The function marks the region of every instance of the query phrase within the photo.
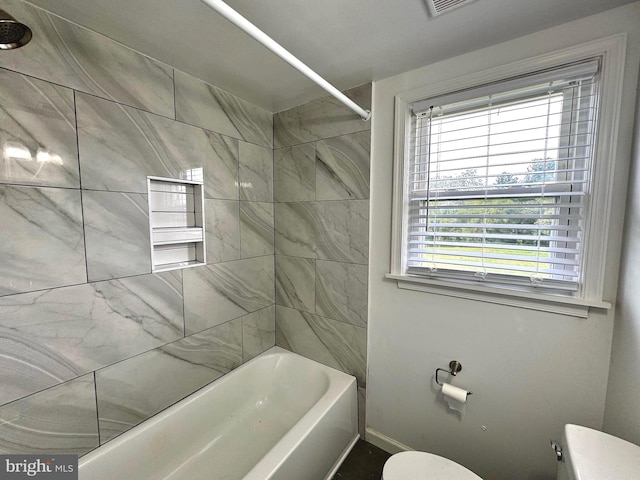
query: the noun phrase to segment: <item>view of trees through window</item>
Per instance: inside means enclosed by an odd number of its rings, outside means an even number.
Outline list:
[[[417,149],[422,152],[422,160],[415,163],[413,182],[417,209],[410,227],[410,266],[426,267],[434,271],[438,269],[469,271],[481,276],[491,273],[522,276],[533,279],[561,278],[575,269],[577,251],[566,218],[569,207],[562,193],[555,195],[558,185],[568,183],[567,156],[576,154],[567,148],[566,104],[563,93],[554,93],[541,97],[524,99],[506,104],[423,120],[423,137],[418,136]]]
[[[519,227],[530,225],[551,225],[551,220],[547,217],[553,213],[555,202],[542,207],[544,199],[536,197],[516,197],[494,199],[472,199],[438,200],[430,202],[432,207],[440,209],[440,223],[456,224],[449,227],[443,226],[439,228],[440,235],[447,234],[446,242],[462,242],[469,241],[465,234],[474,233],[481,223],[487,234],[486,241],[489,244],[524,245],[549,247],[549,241],[544,239],[550,236],[550,230],[544,230],[533,236],[530,231]],[[527,168],[529,173],[521,177],[505,172],[495,178],[495,186],[511,186],[517,184],[527,184],[542,183],[543,178],[547,181],[553,181],[556,168],[556,161],[536,159]],[[438,182],[452,190],[459,188],[484,188],[483,178],[479,177],[474,168],[461,173],[458,178],[439,178]],[[491,225],[484,225],[484,219],[491,219]],[[468,224],[467,228],[459,224]],[[505,238],[505,234],[509,234],[509,238]]]

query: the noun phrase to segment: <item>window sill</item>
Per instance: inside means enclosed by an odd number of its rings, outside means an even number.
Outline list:
[[[589,308],[610,309],[611,303],[603,301],[592,301],[570,297],[556,296],[537,293],[531,291],[499,288],[485,285],[466,284],[406,275],[387,274],[386,278],[396,280],[398,288],[493,303],[584,318],[588,317]]]

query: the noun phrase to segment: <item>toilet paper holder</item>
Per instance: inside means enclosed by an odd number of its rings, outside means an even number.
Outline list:
[[[440,371],[445,372],[450,375],[455,376],[462,370],[462,364],[456,360],[452,360],[449,364],[449,370],[443,369],[438,367],[435,372],[435,380],[438,385],[442,386],[443,382],[439,381],[438,374]]]

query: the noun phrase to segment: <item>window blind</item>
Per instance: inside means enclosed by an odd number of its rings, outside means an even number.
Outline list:
[[[406,182],[406,264],[408,274],[424,275],[570,290],[578,290],[581,280],[585,221],[593,158],[595,123],[598,100],[598,60],[583,62],[413,104],[414,115]]]

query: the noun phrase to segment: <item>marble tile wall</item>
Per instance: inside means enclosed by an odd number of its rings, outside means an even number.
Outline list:
[[[3,0],[3,9],[30,27],[34,35],[27,48],[13,50],[7,55],[0,56],[0,67],[15,71],[60,85],[173,118],[175,114],[173,96],[173,69],[107,38],[44,11],[20,0]]]
[[[369,207],[370,122],[364,122],[330,96],[274,115],[274,177],[276,308],[276,341],[277,345],[357,376],[362,412],[366,383],[367,294]],[[371,105],[371,84],[347,91],[347,95],[366,109]]]
[[[328,96],[274,115],[274,148],[281,148],[308,143],[363,131],[371,131],[371,121],[366,122],[333,97]],[[371,109],[371,84],[350,89],[344,92],[347,96],[364,109]]]
[[[257,145],[273,149],[273,115],[214,86],[205,83],[180,71],[175,71],[175,98],[177,114],[176,119],[183,122],[219,132],[225,135]]]
[[[184,271],[185,309],[185,327],[188,334],[195,333],[230,320],[266,307],[274,303],[274,265],[272,256],[263,256],[254,258],[209,265],[199,268],[189,269]]]
[[[242,363],[242,318],[234,320],[175,341],[158,348],[96,371],[96,383],[101,444],[118,435],[238,366]]]
[[[0,308],[0,453],[86,453],[276,344],[275,324],[273,114],[20,0],[4,0],[2,7],[33,28],[34,40],[24,48],[0,54]],[[151,273],[146,175],[204,180],[207,254],[207,266],[155,274]]]

